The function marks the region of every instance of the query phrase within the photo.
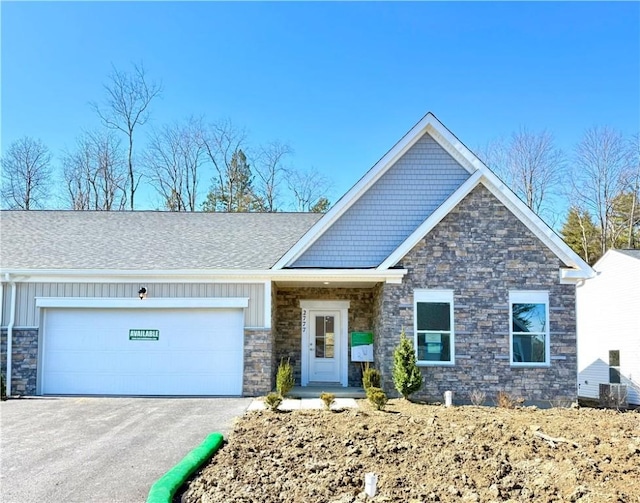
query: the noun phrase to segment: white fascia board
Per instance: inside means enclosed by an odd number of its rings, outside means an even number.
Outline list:
[[[56,270],[47,271],[31,270],[11,271],[12,281],[30,283],[45,283],[50,282],[65,283],[76,282],[99,283],[127,283],[170,282],[203,283],[215,282],[220,283],[261,283],[266,284],[272,281],[282,280],[295,281],[343,281],[400,283],[407,271],[403,269],[394,269],[381,272],[375,269],[280,269],[282,270],[240,271],[189,271],[187,276],[184,271],[178,271],[174,273],[167,271],[120,271],[98,270],[94,271],[78,270]]]
[[[406,269],[391,269],[383,271],[375,269],[286,269],[284,270],[275,271],[271,279],[274,281],[289,281],[293,282],[298,281],[302,282],[315,281],[333,281],[348,282],[348,281],[373,283],[384,282],[392,284],[400,284],[407,271]]]
[[[431,116],[426,132],[430,134],[438,144],[442,147],[464,168],[472,175],[476,170],[486,168],[486,166],[445,126],[432,114],[427,114]]]
[[[248,308],[249,298],[155,298],[151,299],[109,298],[99,298],[47,297],[36,297],[36,307],[41,308],[89,308],[112,309],[156,309],[179,308]]]
[[[487,169],[484,174],[483,185],[503,204],[539,239],[560,259],[575,270],[577,275],[581,275],[581,279],[586,279],[594,277],[595,273],[591,267],[560,238],[552,229],[508,188],[497,176]]]
[[[272,269],[281,269],[293,263],[329,228],[378,180],[427,132],[470,173],[474,172],[481,163],[430,111],[384,155],[314,226],[309,229],[301,239],[274,265]]]
[[[482,177],[482,172],[476,171],[477,172],[468,179],[442,204],[380,265],[376,270],[389,270],[389,268],[394,266],[423,238],[463,199],[467,196],[480,181]]]

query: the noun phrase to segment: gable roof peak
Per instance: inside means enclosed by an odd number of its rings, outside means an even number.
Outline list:
[[[395,165],[398,160],[422,138],[427,134],[471,175],[480,170],[484,173],[488,168],[450,131],[443,125],[433,112],[429,111],[383,156],[374,165],[346,194],[342,196],[328,212],[274,265],[274,269],[281,269],[293,263],[363,195],[370,188],[388,171]]]

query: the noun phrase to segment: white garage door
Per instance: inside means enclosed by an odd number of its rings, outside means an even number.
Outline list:
[[[45,311],[43,346],[42,394],[180,395],[241,395],[243,364],[243,311],[238,309],[49,309]]]

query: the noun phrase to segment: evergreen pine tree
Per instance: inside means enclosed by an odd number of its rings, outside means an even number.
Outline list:
[[[588,212],[574,206],[568,211],[567,219],[560,232],[565,242],[579,255],[587,262],[592,265],[600,256],[600,234]]]
[[[393,381],[398,392],[406,399],[413,393],[417,392],[422,386],[422,375],[416,363],[416,357],[414,349],[403,328],[401,334],[399,343],[394,352]]]

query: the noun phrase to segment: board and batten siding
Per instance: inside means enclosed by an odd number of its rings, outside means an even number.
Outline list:
[[[610,250],[593,266],[598,274],[577,287],[578,380],[579,396],[594,398],[599,397],[599,383],[609,383],[609,350],[620,350],[620,383],[627,385],[629,403],[640,405],[640,259],[632,257],[620,251]]]
[[[428,134],[425,134],[383,175],[294,263],[292,267],[377,267],[460,186],[469,178],[470,174]]]
[[[141,284],[147,289],[149,298],[234,297],[249,297],[249,305],[245,312],[245,327],[265,327],[264,283],[142,283],[16,283],[17,289],[15,327],[37,327],[39,323],[39,314],[35,304],[36,297],[117,298],[137,298]],[[2,327],[6,327],[10,318],[11,287],[3,282]]]

